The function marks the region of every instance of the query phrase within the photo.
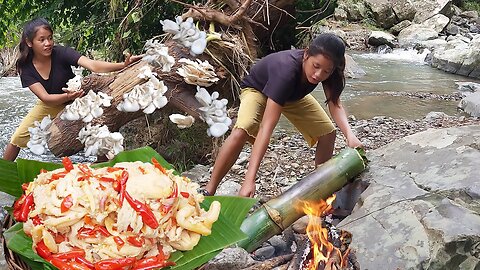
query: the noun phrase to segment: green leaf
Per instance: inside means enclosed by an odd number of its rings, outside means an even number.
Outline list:
[[[22,159],[17,159],[16,164],[17,162],[17,169],[19,178],[25,182],[30,182],[34,180],[43,168],[44,170],[51,171],[63,167],[63,164],[48,162],[44,162],[32,160]]]
[[[169,163],[160,155],[152,148],[148,146],[144,146],[146,147],[138,148],[133,150],[121,152],[117,155],[111,160],[107,162],[99,163],[91,165],[93,168],[97,168],[110,166],[111,167],[117,163],[124,162],[132,162],[136,161],[149,162],[151,163],[152,158],[155,158],[163,167],[167,169],[171,169],[175,170],[175,168]]]
[[[131,18],[135,24],[136,23],[139,22],[141,18],[140,19],[140,15],[139,12],[134,12],[131,14]]]
[[[23,230],[23,223],[17,223],[11,227],[6,231],[4,233],[5,240],[7,244],[7,248],[18,254],[34,262],[44,263],[45,261],[32,250],[32,243],[33,245],[32,239],[25,234]]]
[[[126,38],[130,35],[131,31],[132,30],[129,30],[127,31],[122,34],[122,38]]]
[[[11,195],[16,197],[20,197],[22,193],[21,184],[23,183],[20,179],[18,175],[17,168],[17,163],[0,159],[0,191]]]

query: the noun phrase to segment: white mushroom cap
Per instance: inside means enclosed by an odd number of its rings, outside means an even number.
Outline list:
[[[189,115],[187,116],[179,114],[171,114],[169,117],[170,121],[176,124],[178,128],[182,129],[190,127],[194,124],[195,120],[195,119],[193,116]]]

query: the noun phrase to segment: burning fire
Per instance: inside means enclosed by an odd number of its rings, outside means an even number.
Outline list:
[[[311,243],[313,257],[309,260],[304,269],[313,270],[317,270],[318,266],[322,266],[322,269],[334,269],[346,267],[348,260],[347,258],[349,251],[348,249],[342,256],[342,252],[329,241],[328,230],[327,228],[322,227],[322,221],[321,217],[329,213],[332,209],[332,204],[336,197],[335,194],[325,200],[321,200],[318,202],[314,202],[304,201],[300,203],[300,209],[310,218],[306,230],[307,235]]]

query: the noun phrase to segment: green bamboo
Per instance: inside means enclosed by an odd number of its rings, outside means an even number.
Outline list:
[[[314,201],[325,200],[335,192],[341,189],[351,179],[358,175],[365,169],[366,165],[364,158],[358,151],[352,148],[346,148],[333,158],[321,165],[314,171],[302,179],[278,197],[270,200],[243,221],[241,229],[244,233],[248,235],[248,238],[240,242],[238,245],[250,252],[254,250],[273,236],[280,233],[286,228],[299,218],[304,215],[303,211],[299,211],[294,205],[300,201]]]

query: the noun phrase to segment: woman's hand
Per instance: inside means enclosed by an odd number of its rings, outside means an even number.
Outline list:
[[[130,53],[126,53],[125,55],[126,57],[124,63],[124,67],[126,67],[132,63],[136,62],[142,59],[144,55],[136,55],[132,56]]]
[[[67,100],[70,101],[75,99],[84,95],[84,91],[82,90],[78,90],[80,91],[74,91],[65,93],[67,94]]]
[[[356,136],[352,134],[351,136],[347,138],[347,145],[352,148],[359,148],[357,147],[363,148],[363,146],[361,142]]]
[[[252,197],[254,196],[256,187],[254,182],[248,181],[244,181],[241,188],[239,192],[239,196],[246,197]]]

